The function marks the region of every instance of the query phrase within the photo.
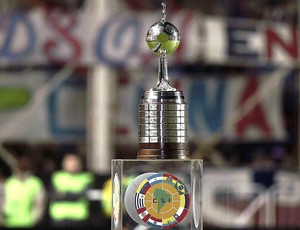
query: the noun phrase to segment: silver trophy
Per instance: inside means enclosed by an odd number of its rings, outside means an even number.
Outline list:
[[[154,87],[144,92],[139,105],[139,147],[137,159],[118,159],[112,160],[112,230],[157,229],[202,230],[202,159],[189,159],[188,150],[187,123],[187,107],[182,93],[169,85],[166,55],[172,54],[180,44],[180,36],[175,26],[166,21],[166,5],[163,4],[163,14],[160,21],[151,26],[146,36],[146,40],[149,47],[155,54],[159,55],[158,81]]]
[[[180,36],[176,27],[172,24],[166,21],[166,5],[162,3],[163,8],[161,20],[150,27],[146,36],[146,41],[150,49],[159,56],[158,80],[155,86],[149,90],[144,92],[139,107],[139,147],[138,158],[167,159],[188,159],[187,115],[187,106],[184,100],[183,93],[170,86],[169,81],[167,62],[167,56],[173,53],[178,47],[180,43]]]

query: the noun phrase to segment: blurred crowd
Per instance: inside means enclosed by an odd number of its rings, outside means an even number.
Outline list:
[[[225,167],[248,167],[253,169],[253,170],[261,168],[272,168],[275,170],[280,170],[297,171],[298,167],[297,160],[297,150],[294,145],[289,145],[277,143],[236,143],[232,144],[228,143],[221,143],[215,146],[204,145],[204,147],[197,145],[191,145],[193,159],[194,158],[200,158],[205,160],[205,165],[207,166],[224,168]]]
[[[85,169],[84,160],[80,154],[76,153],[66,153],[61,156],[59,167],[54,161],[48,159],[44,159],[44,165],[39,165],[33,155],[26,153],[14,153],[15,164],[8,173],[8,165],[6,170],[2,158],[0,186],[0,226],[7,228],[31,228],[35,227],[44,228],[83,228],[100,226],[109,229],[110,223],[109,215],[105,216],[103,212],[110,213],[110,210],[105,210],[101,201],[101,193],[97,193],[98,197],[91,200],[88,192],[99,187],[104,181],[109,179],[109,175],[100,178]],[[41,166],[44,170],[37,171],[35,170]]]
[[[111,196],[110,174],[100,176],[88,171],[85,162],[86,157],[84,144],[67,144],[31,145],[24,143],[6,143],[3,148],[16,160],[13,167],[8,166],[1,152],[0,165],[0,226],[10,228],[46,227],[57,228],[75,228],[100,227],[105,230],[110,228]],[[200,157],[204,159],[205,167],[237,167],[246,166],[253,170],[253,181],[267,188],[273,185],[276,171],[283,169],[291,169],[291,165],[294,160],[290,158],[289,150],[284,146],[262,146],[258,147],[230,145],[219,145],[214,148],[201,150],[191,144],[191,151],[192,157],[197,157],[200,153]],[[125,151],[116,151],[124,154],[116,157],[127,158],[135,158],[136,150],[134,146],[121,147]],[[99,191],[91,197],[89,191]]]

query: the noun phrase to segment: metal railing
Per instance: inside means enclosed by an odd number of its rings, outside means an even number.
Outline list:
[[[249,181],[247,182],[227,182],[225,180],[222,184],[211,181],[205,184],[204,190],[203,207],[204,222],[207,226],[211,226],[223,228],[247,228],[251,227],[260,228],[300,228],[300,177],[294,173],[289,175],[284,175],[285,179],[281,180],[278,176],[275,184],[269,188],[266,189],[259,185]]]

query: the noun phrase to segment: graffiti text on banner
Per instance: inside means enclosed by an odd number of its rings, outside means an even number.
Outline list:
[[[156,65],[157,59],[148,49],[145,42],[145,35],[150,25],[159,18],[159,15],[140,14],[134,15],[124,14],[114,15],[102,21],[90,19],[87,12],[80,12],[76,14],[67,14],[57,10],[51,11],[36,10],[28,13],[18,13],[10,15],[0,15],[0,64],[23,65],[30,64],[34,65],[52,63],[63,63],[72,62],[80,64],[87,64],[104,63],[111,66],[125,66],[129,68],[137,68],[141,66]],[[169,57],[170,64],[186,62],[192,63],[201,59],[207,63],[220,64],[260,65],[272,64],[288,66],[295,65],[299,59],[299,30],[283,24],[271,24],[241,20],[229,20],[225,22],[220,18],[204,17],[191,12],[183,11],[168,19],[180,29],[182,40],[179,50]]]
[[[283,84],[272,85],[270,92],[263,97],[242,116],[232,120],[237,109],[242,106],[260,90],[263,84],[269,85],[269,80],[275,81],[276,75],[282,74],[283,79],[293,75],[295,71],[280,72],[279,70],[273,70],[268,73],[259,74],[254,76],[211,76],[205,73],[198,77],[190,77],[180,73],[171,73],[176,80],[170,84],[183,91],[189,107],[189,135],[191,140],[204,140],[218,134],[222,139],[231,140],[284,140],[286,136],[284,123],[282,103],[283,93]],[[14,124],[14,129],[3,132],[2,139],[15,138],[30,140],[76,139],[85,138],[86,118],[86,78],[77,78],[71,75],[68,80],[54,90],[42,106],[38,106],[22,120],[12,120],[20,111],[28,109],[35,92],[34,88],[38,88],[47,83],[49,73],[41,71],[32,71],[27,73],[23,73],[21,77],[14,74],[0,75],[0,82],[7,95],[9,89],[11,94],[18,95],[18,100],[10,100],[2,109],[0,115],[0,125],[4,127],[7,122]],[[118,112],[113,114],[112,118],[115,122],[117,141],[135,144],[137,140],[137,112],[139,100],[143,91],[151,87],[156,77],[156,72],[130,72],[127,76],[128,80],[120,80],[118,88]],[[181,77],[176,79],[176,74]],[[73,114],[71,119],[69,114]]]

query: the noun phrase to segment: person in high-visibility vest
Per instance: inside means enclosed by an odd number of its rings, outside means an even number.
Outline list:
[[[45,207],[45,197],[46,195],[42,181],[37,177],[33,175],[30,169],[30,159],[27,155],[22,155],[18,160],[18,166],[16,172],[11,176],[5,180],[3,187],[2,202],[1,209],[2,216],[2,220],[4,227],[9,228],[30,228],[34,227],[42,220],[43,214]]]
[[[59,227],[86,226],[88,222],[89,214],[89,202],[86,196],[86,192],[90,187],[93,181],[93,177],[91,173],[82,171],[82,163],[80,157],[74,154],[69,154],[64,157],[62,164],[62,170],[54,172],[51,178],[52,190],[50,197],[49,212],[50,217],[54,225]]]

